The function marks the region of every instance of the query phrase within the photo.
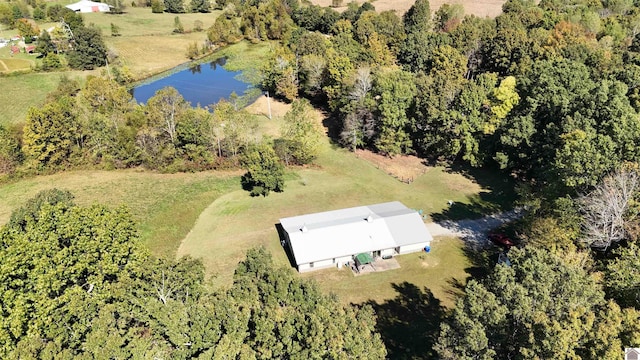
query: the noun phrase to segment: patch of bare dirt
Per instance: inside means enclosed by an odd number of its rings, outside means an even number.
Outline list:
[[[423,160],[415,156],[407,155],[398,155],[393,157],[389,157],[374,153],[368,150],[357,149],[355,153],[357,157],[361,158],[371,163],[388,174],[395,177],[401,181],[406,182],[410,182],[426,172],[429,168],[428,166],[424,165]]]
[[[268,98],[264,95],[262,95],[253,103],[246,107],[246,110],[250,113],[258,115],[263,115],[268,117],[270,111],[272,117],[283,117],[286,113],[291,107],[291,105],[274,99],[275,98]]]
[[[502,5],[507,1],[503,0],[459,0],[455,1],[435,0],[430,0],[431,11],[436,12],[442,4],[459,4],[463,5],[466,14],[471,15],[475,15],[479,17],[497,17],[502,11]],[[377,0],[371,2],[378,12],[390,10],[395,10],[399,16],[403,15],[415,2],[415,0]],[[310,0],[313,4],[327,7],[332,4],[332,0]],[[350,0],[344,0],[343,3],[346,6],[335,8],[340,12],[344,11]],[[356,0],[356,2],[363,4],[364,0]]]

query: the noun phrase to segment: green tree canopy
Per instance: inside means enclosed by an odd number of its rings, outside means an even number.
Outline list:
[[[241,181],[244,188],[250,191],[251,196],[267,196],[271,191],[280,192],[284,191],[284,167],[276,153],[271,145],[265,142],[250,146],[244,151],[241,160],[241,164],[247,171],[243,176]]]
[[[565,262],[562,258],[542,250],[527,247],[523,249],[512,249],[509,253],[511,265],[497,265],[488,278],[482,282],[472,280],[466,285],[464,297],[458,300],[449,322],[443,325],[437,349],[443,359],[476,359],[513,358],[517,359],[546,358],[568,359],[579,358],[599,359],[621,357],[623,346],[637,346],[639,339],[635,334],[630,337],[625,327],[637,329],[638,313],[633,310],[622,310],[614,302],[605,300],[604,293],[595,279],[577,264]]]
[[[321,137],[322,133],[315,119],[315,115],[311,106],[307,100],[295,100],[290,110],[285,114],[282,132],[282,139],[285,143],[286,151],[282,154],[286,163],[307,164],[311,162],[318,156]]]
[[[183,13],[185,12],[184,5],[184,1],[182,0],[164,0],[164,11],[168,12],[169,13]]]
[[[28,348],[30,343],[40,343],[41,354],[61,352],[71,356],[92,329],[92,319],[99,310],[99,304],[109,303],[113,298],[114,284],[136,272],[145,254],[139,249],[135,227],[127,211],[123,209],[110,210],[103,206],[75,207],[69,200],[69,194],[53,191],[48,194],[41,194],[30,204],[14,213],[10,224],[0,229],[0,255],[5,260],[0,270],[2,305],[0,328],[0,353],[4,357],[18,348]]]
[[[246,259],[239,264],[234,275],[234,283],[228,294],[238,308],[242,310],[241,317],[246,323],[246,331],[238,334],[244,334],[243,347],[236,348],[237,352],[244,350],[261,359],[274,358],[335,358],[383,359],[386,354],[385,347],[375,329],[375,319],[371,306],[355,307],[342,305],[333,297],[322,294],[314,284],[302,280],[286,268],[275,268],[270,255],[262,247],[248,251]]]
[[[83,135],[74,108],[74,99],[66,96],[60,98],[56,101],[48,103],[41,108],[31,108],[28,112],[24,129],[22,149],[27,159],[35,168],[54,167],[68,164],[72,153],[78,149],[78,141]]]
[[[102,38],[101,31],[95,27],[80,27],[74,30],[74,43],[73,48],[68,54],[68,60],[69,64],[72,68],[84,70],[90,70],[103,65],[106,64],[107,48]]]

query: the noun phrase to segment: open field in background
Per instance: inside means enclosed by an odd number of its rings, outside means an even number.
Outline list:
[[[150,8],[141,8],[127,7],[124,14],[91,13],[83,14],[85,24],[93,24],[102,30],[104,40],[108,47],[114,50],[123,64],[127,65],[136,79],[144,78],[172,68],[189,61],[185,54],[188,45],[196,41],[201,47],[206,39],[206,30],[212,25],[220,12],[189,14],[153,14]],[[175,16],[178,16],[186,32],[185,34],[173,34]],[[120,37],[111,37],[111,22],[119,27]],[[192,32],[196,20],[202,21],[203,32]]]
[[[204,31],[211,26],[221,11],[214,11],[210,13],[194,13],[172,14],[168,13],[156,14],[152,13],[151,8],[133,7],[128,6],[123,14],[95,13],[82,13],[86,25],[93,24],[102,30],[103,35],[106,39],[111,37],[111,22],[119,27],[120,37],[130,37],[163,35],[179,37],[183,34],[172,34],[174,27],[174,17],[179,17],[184,27],[185,31],[189,32],[193,30],[195,20],[202,21]],[[146,43],[142,43],[138,46],[145,47]],[[201,33],[206,39],[206,32]]]
[[[441,5],[445,4],[462,4],[465,10],[465,14],[471,15],[472,14],[481,17],[497,17],[502,11],[502,6],[507,0],[430,0],[430,6],[432,13],[438,10]],[[398,15],[403,15],[415,2],[415,0],[376,0],[371,2],[378,12],[390,10],[395,10]],[[332,0],[311,0],[311,3],[322,6],[327,7],[332,5]],[[351,0],[343,0],[344,7],[335,8],[339,11],[343,11]],[[365,0],[354,0],[359,3],[363,3]]]
[[[88,75],[96,72],[88,72],[72,71],[70,72],[30,73],[6,76],[0,76],[0,125],[8,125],[23,122],[30,106],[39,106],[44,103],[47,94],[56,88],[62,75],[66,75],[70,78],[77,78],[82,80]]]
[[[236,173],[204,172],[197,173],[161,174],[143,171],[128,170],[124,171],[74,171],[38,177],[0,185],[0,224],[6,223],[14,209],[22,205],[40,191],[53,188],[69,190],[76,196],[75,202],[80,205],[90,205],[96,203],[105,204],[111,207],[126,205],[131,211],[133,216],[138,223],[142,240],[155,255],[172,257],[175,253],[180,240],[185,236],[202,210],[218,197],[239,187],[239,179]]]

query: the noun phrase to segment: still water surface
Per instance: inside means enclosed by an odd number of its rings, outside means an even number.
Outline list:
[[[182,96],[194,106],[199,104],[203,107],[218,103],[222,98],[228,99],[233,91],[240,96],[248,89],[253,86],[238,79],[242,72],[235,72],[227,71],[223,67],[227,59],[222,58],[211,62],[195,65],[162,78],[154,79],[137,86],[131,90],[132,95],[138,103],[146,103],[150,97],[154,95],[156,91],[168,86],[174,87]]]

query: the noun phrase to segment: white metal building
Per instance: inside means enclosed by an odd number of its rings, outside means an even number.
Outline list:
[[[280,223],[284,229],[285,245],[291,253],[300,272],[329,267],[340,267],[347,262],[353,261],[353,257],[361,253],[367,253],[374,257],[379,256],[390,256],[420,251],[431,243],[432,237],[418,212],[408,208],[399,202],[390,202],[304,215],[280,219]]]
[[[67,5],[66,8],[68,8],[75,12],[85,13],[94,12],[110,12],[110,6],[107,4],[99,2],[95,2],[87,0],[82,0],[72,4]]]

